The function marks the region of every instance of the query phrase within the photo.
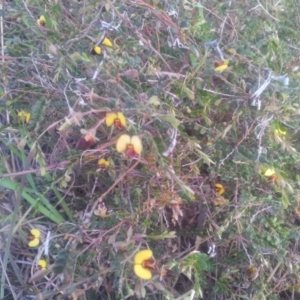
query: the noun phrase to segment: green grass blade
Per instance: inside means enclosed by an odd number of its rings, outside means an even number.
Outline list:
[[[60,223],[65,221],[63,217],[49,202],[44,196],[37,192],[27,188],[24,188],[23,192],[22,193],[22,197],[33,206],[41,213],[51,220],[56,223]],[[19,184],[15,183],[10,180],[5,178],[6,179],[0,179],[0,186],[7,188],[11,190],[16,191],[19,189]],[[38,195],[41,200],[41,203],[32,197],[29,193],[30,192],[34,192]],[[47,208],[41,204],[46,204]]]

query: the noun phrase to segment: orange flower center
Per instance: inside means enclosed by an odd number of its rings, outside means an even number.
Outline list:
[[[114,122],[115,128],[119,130],[123,128],[123,125],[121,124],[121,120],[117,118],[114,120]]]
[[[28,235],[28,240],[34,240],[36,238],[32,235]]]
[[[154,259],[152,258],[149,259],[144,261],[143,262],[142,264],[143,268],[151,269],[155,269],[156,263]]]
[[[135,150],[133,145],[132,144],[128,144],[126,148],[126,155],[130,157],[133,157],[137,155],[136,151]]]
[[[218,67],[222,65],[223,63],[224,62],[215,61],[214,65],[215,63],[215,67]]]
[[[250,266],[247,270],[247,275],[250,276],[256,271],[256,268],[254,266]]]
[[[275,174],[271,175],[268,179],[269,179],[269,182],[274,183],[277,181],[278,176]]]

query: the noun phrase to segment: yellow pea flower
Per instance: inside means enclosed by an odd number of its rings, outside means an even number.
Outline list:
[[[46,261],[41,259],[41,260],[38,261],[38,268],[41,270],[46,270],[47,264],[47,262]]]
[[[285,131],[287,130],[276,129],[275,132],[276,135],[281,136],[285,136],[287,132]]]
[[[102,50],[100,46],[96,45],[95,45],[91,51],[91,54],[96,55],[100,55],[102,52]],[[107,46],[108,47],[112,47],[112,43],[109,39],[105,37],[101,43],[101,45]]]
[[[122,112],[118,112],[116,113],[107,113],[106,116],[106,124],[109,128],[110,127],[113,125],[117,128],[115,129],[123,129],[121,128],[126,127],[126,119],[123,113]]]
[[[42,15],[41,14],[40,18],[37,19],[37,25],[40,26],[46,26],[46,21],[44,16]]]
[[[102,42],[101,44],[107,46],[108,47],[112,47],[112,43],[109,39],[105,37]]]
[[[258,270],[255,266],[251,265],[250,265],[247,270],[246,273],[248,277],[248,279],[252,281],[258,277],[259,273],[259,268]]]
[[[151,250],[147,249],[148,250],[142,250],[137,253],[134,258],[134,273],[140,278],[145,280],[149,280],[152,278],[152,274],[151,269],[155,269],[155,265],[156,265],[155,261],[153,257],[153,254]]]
[[[225,59],[227,60],[223,60],[222,62],[218,62],[216,63],[217,65],[215,69],[214,70],[218,72],[222,72],[226,69],[228,68],[229,63],[229,59]]]
[[[219,183],[216,183],[214,186],[216,192],[220,197],[225,191],[225,190],[223,185]]]
[[[31,113],[27,112],[23,110],[22,109],[19,113],[18,111],[18,116],[20,121],[26,123],[28,123],[29,122],[31,117]]]
[[[266,170],[264,174],[264,176],[266,176],[267,177],[269,182],[274,184],[275,183],[277,182],[278,177],[276,173],[274,168],[270,168]]]
[[[28,237],[30,241],[29,243],[28,241],[28,246],[31,247],[35,247],[39,245],[40,241],[40,239],[41,233],[39,229],[34,228],[30,230],[31,235],[28,236]]]
[[[99,208],[95,209],[94,214],[101,217],[102,218],[106,218],[110,216],[112,214],[107,215],[107,209],[105,205],[105,203],[101,202],[98,206],[98,207]]]
[[[275,172],[274,168],[270,168],[266,170],[264,174],[264,176],[269,177],[273,176],[274,174],[275,176]]]
[[[95,55],[99,55],[103,52],[102,51],[101,47],[97,46],[94,46],[92,50],[91,49],[91,54]]]
[[[110,162],[103,158],[102,158],[98,160],[98,166],[102,168],[102,169],[106,169],[108,166],[109,168]]]
[[[141,140],[138,136],[134,136],[130,137],[130,136],[126,134],[122,134],[117,141],[116,146],[117,151],[120,153],[125,153],[127,156],[132,157],[137,155],[141,155],[142,149],[142,144]]]

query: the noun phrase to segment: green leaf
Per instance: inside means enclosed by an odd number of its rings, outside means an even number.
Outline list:
[[[178,125],[179,127],[180,122],[175,116],[170,114],[166,115],[160,114],[154,114],[151,116],[155,116],[162,120],[169,122],[172,126],[173,127],[177,129]]]
[[[155,106],[161,105],[160,104],[160,99],[156,96],[151,96],[149,100],[148,99],[148,104],[151,105],[151,104]]]
[[[281,198],[283,206],[285,209],[289,207],[288,206],[290,205],[290,202],[285,192],[282,190],[282,196]]]
[[[54,273],[57,274],[63,273],[63,272],[67,266],[67,265],[69,258],[70,254],[70,250],[68,249],[61,249],[63,250],[59,251],[55,259],[53,270]]]
[[[195,99],[195,93],[184,85],[182,87],[182,91],[184,92],[185,96],[187,96],[190,100],[194,101]]]
[[[158,235],[148,235],[148,238],[154,240],[160,240],[169,239],[176,238],[176,232],[174,231],[169,231],[171,232],[164,231],[162,234]]]

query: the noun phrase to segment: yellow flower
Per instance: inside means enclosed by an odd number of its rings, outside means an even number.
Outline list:
[[[121,128],[126,127],[126,120],[124,114],[122,112],[118,112],[116,113],[107,113],[106,116],[106,124],[109,128],[110,127],[113,125],[117,128],[115,129],[123,129]]]
[[[100,46],[96,45],[92,48],[91,53],[91,54],[96,55],[100,55],[102,52],[102,50]],[[105,37],[101,43],[101,45],[107,46],[108,47],[112,47],[112,43],[109,39]]]
[[[112,43],[109,39],[105,37],[102,42],[101,44],[107,46],[108,47],[112,47]]]
[[[269,177],[273,176],[274,174],[275,176],[275,172],[274,168],[270,168],[266,170],[264,174],[264,176]]]
[[[38,261],[38,268],[41,270],[46,270],[47,264],[47,262],[46,261],[41,259],[41,260]]]
[[[220,197],[225,191],[225,190],[223,185],[219,183],[216,183],[214,186],[216,192]]]
[[[31,247],[35,247],[39,245],[40,241],[40,237],[41,233],[39,229],[34,228],[30,230],[31,235],[28,236],[30,237],[28,237],[30,241],[29,243],[28,241],[28,246]]]
[[[102,168],[102,169],[106,169],[108,166],[109,168],[110,162],[103,158],[102,158],[98,160],[98,166]]]
[[[139,277],[142,279],[146,280],[150,280],[152,277],[152,273],[150,269],[154,269],[156,264],[154,258],[153,260],[153,255],[151,250],[147,249],[148,250],[142,250],[137,253],[134,258],[134,273]]]
[[[276,135],[280,136],[281,134],[281,136],[285,136],[287,132],[285,131],[287,130],[276,129],[275,132]]]
[[[275,183],[279,181],[277,181],[278,177],[276,173],[274,168],[269,168],[265,171],[264,176],[268,177],[268,180],[269,182],[274,184]]]
[[[40,18],[37,19],[37,25],[40,26],[46,26],[46,21],[44,16],[42,15],[41,14]]]
[[[138,155],[141,155],[142,149],[142,144],[141,140],[138,136],[134,136],[130,137],[130,136],[126,134],[122,134],[117,141],[116,146],[117,151],[120,153],[124,153],[128,156],[130,157]]]
[[[103,52],[102,51],[101,47],[97,46],[94,46],[92,50],[91,49],[91,54],[95,55],[99,55]]]
[[[31,117],[31,113],[27,112],[23,110],[22,109],[19,113],[18,111],[18,116],[20,121],[26,123],[28,123],[29,122]]]
[[[255,266],[251,265],[250,265],[247,270],[246,273],[248,277],[248,279],[252,281],[254,280],[258,277],[259,273],[259,268],[258,270]]]
[[[101,202],[98,206],[98,207],[99,208],[95,209],[94,214],[101,217],[102,218],[106,218],[110,216],[111,215],[107,215],[107,209],[105,205],[105,203]]]
[[[223,60],[221,63],[217,62],[217,66],[214,70],[218,72],[221,72],[228,68],[229,60],[230,59],[225,59],[227,60]]]

